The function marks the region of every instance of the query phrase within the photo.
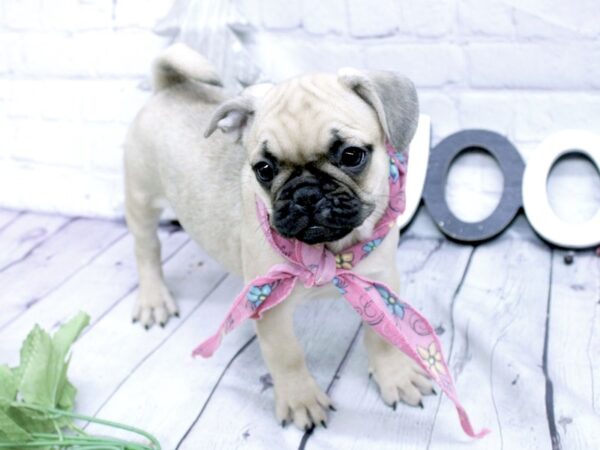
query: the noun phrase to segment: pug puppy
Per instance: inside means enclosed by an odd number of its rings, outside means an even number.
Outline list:
[[[163,207],[168,203],[189,235],[227,269],[249,281],[267,271],[282,259],[265,240],[254,208],[257,196],[267,205],[272,227],[285,237],[298,239],[308,244],[325,243],[334,253],[369,236],[388,205],[389,160],[384,146],[387,139],[397,150],[406,150],[414,134],[419,114],[415,88],[407,78],[391,73],[342,70],[337,74],[316,74],[298,77],[275,85],[259,85],[245,89],[237,98],[226,97],[217,74],[205,58],[180,43],[166,50],[154,63],[154,94],[132,123],[125,145],[126,195],[126,222],[135,239],[135,251],[139,277],[139,291],[132,318],[148,328],[154,323],[164,326],[171,315],[178,316],[178,309],[163,280],[157,226]],[[337,295],[332,287],[305,289],[300,282],[290,297],[255,322],[262,354],[274,381],[276,419],[283,424],[292,421],[299,429],[311,429],[318,424],[325,426],[331,401],[310,375],[293,329],[293,311],[299,302],[319,295]],[[371,371],[385,403],[395,408],[398,401],[422,407],[421,396],[433,392],[432,385],[421,369],[408,357],[387,343],[366,326],[363,332]],[[395,227],[377,249],[354,269],[360,274],[387,284],[398,292],[399,277],[395,262],[399,231]]]

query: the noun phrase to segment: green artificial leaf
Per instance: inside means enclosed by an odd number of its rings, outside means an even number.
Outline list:
[[[6,365],[0,365],[0,405],[5,404],[12,402],[16,399],[17,390],[18,386],[16,377],[13,371]]]
[[[77,391],[73,384],[68,381],[66,374],[70,362],[70,358],[64,365],[64,369],[62,374],[60,378],[60,384],[58,388],[57,395],[57,407],[64,410],[71,411],[73,410]]]
[[[9,442],[26,441],[30,440],[31,438],[30,434],[27,432],[12,419],[5,410],[0,409],[0,430]]]
[[[70,386],[66,376],[68,363],[65,359],[71,346],[83,330],[89,323],[89,316],[81,312],[61,327],[52,338],[37,325],[32,330],[25,341],[21,350],[21,360],[18,372],[20,377],[19,390],[20,396],[25,402],[55,409],[59,403],[72,406],[74,393]]]
[[[19,367],[20,377],[19,392],[20,396],[25,402],[51,408],[55,407],[56,403],[56,392],[63,364],[54,348],[52,340],[48,334],[37,325],[36,325],[27,338],[21,351],[21,363]]]
[[[62,448],[50,443],[54,438],[59,439],[63,428],[67,436],[72,435],[67,428],[74,423],[73,408],[77,391],[67,377],[70,360],[69,349],[89,322],[89,316],[83,313],[79,314],[63,326],[52,337],[37,325],[33,329],[27,337],[21,349],[21,359],[19,367],[0,366],[0,443],[0,447],[5,448],[7,443],[12,450],[21,450],[27,442],[43,450]],[[92,417],[76,416],[91,422],[102,423],[116,429],[127,430],[143,436],[152,442],[153,448],[160,449],[160,445],[156,439],[147,433],[122,424],[101,421]],[[94,448],[113,448],[122,447],[122,441],[92,438]],[[45,432],[46,436],[34,434]],[[48,446],[39,439],[48,441]]]
[[[46,413],[44,413],[22,406],[15,406],[8,409],[7,413],[15,423],[25,430],[30,433],[41,433],[39,432],[48,433],[55,432],[54,420]]]
[[[29,363],[31,359],[33,352],[33,342],[35,333],[33,332],[40,326],[35,325],[34,329],[30,331],[22,345],[20,351],[20,365],[12,370],[14,371],[19,386],[22,378],[23,372]]]
[[[79,312],[75,317],[61,327],[54,335],[52,339],[57,354],[63,361],[66,356],[71,346],[81,333],[85,327],[89,326],[90,318],[86,313]]]
[[[90,317],[85,313],[79,312],[76,316],[60,328],[53,336],[53,343],[56,352],[64,363],[58,381],[56,395],[57,407],[64,410],[72,411],[74,406],[74,400],[77,391],[67,378],[67,373],[70,361],[70,357],[65,361],[70,348],[74,342],[85,328],[89,325]]]
[[[67,381],[59,398],[58,406],[62,409],[71,411],[74,407],[76,394],[77,394],[77,390],[73,384]]]

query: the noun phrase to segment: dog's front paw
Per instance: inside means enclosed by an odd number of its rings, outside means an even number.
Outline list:
[[[388,351],[380,353],[374,356],[371,366],[369,370],[379,387],[382,398],[386,404],[395,409],[398,401],[402,401],[410,405],[423,407],[422,399],[422,395],[434,394],[433,384],[422,369],[411,359],[403,353],[396,349],[391,349]]]
[[[289,422],[293,422],[300,430],[308,431],[312,431],[314,427],[320,425],[326,427],[328,409],[334,410],[330,399],[319,387],[310,374],[296,374],[286,377],[279,383],[275,383],[275,407],[277,420],[284,426]]]
[[[134,323],[138,321],[148,330],[155,322],[163,328],[171,315],[179,317],[178,309],[174,300],[165,285],[162,282],[159,286],[151,287],[140,286],[136,301],[133,310],[132,319]]]

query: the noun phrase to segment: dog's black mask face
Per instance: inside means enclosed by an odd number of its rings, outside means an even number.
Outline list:
[[[345,236],[364,221],[362,201],[347,187],[337,182],[324,173],[308,173],[292,176],[283,186],[273,204],[273,223],[278,232],[286,237],[292,237],[309,244],[335,241]]]
[[[265,148],[263,152],[263,159],[252,166],[258,182],[271,194],[273,209],[271,220],[272,225],[282,236],[297,239],[308,244],[331,242],[341,239],[361,225],[374,209],[374,205],[363,201],[357,193],[358,184],[368,168],[371,150],[370,146],[362,147],[348,146],[339,141],[333,145],[327,154],[315,161],[300,165],[279,161]],[[337,177],[331,173],[336,172]]]

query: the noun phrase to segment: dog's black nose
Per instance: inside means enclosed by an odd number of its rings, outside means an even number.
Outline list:
[[[295,190],[293,194],[292,199],[293,203],[297,209],[305,213],[312,213],[314,210],[317,203],[323,198],[323,194],[318,186],[310,185],[309,186],[305,186]]]

